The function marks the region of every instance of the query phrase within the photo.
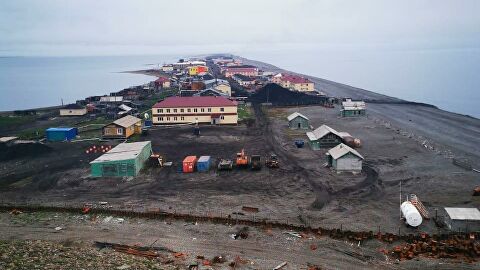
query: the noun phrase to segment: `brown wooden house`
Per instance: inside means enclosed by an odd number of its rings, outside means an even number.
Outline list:
[[[128,138],[134,134],[140,134],[141,132],[142,123],[141,122],[142,120],[136,117],[129,115],[126,116],[106,125],[102,129],[102,138],[114,139],[118,138],[119,139],[124,139]]]

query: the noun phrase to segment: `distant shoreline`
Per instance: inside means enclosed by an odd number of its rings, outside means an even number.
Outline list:
[[[304,74],[300,74],[301,75],[313,80],[318,85],[327,82],[330,84],[340,86],[344,88],[350,88],[352,91],[363,92],[363,98],[357,98],[354,96],[329,94],[333,97],[350,97],[354,99],[364,100],[365,102],[373,104],[411,105],[432,108],[450,113],[475,119],[480,119],[470,115],[445,110],[439,108],[435,105],[421,102],[417,102],[405,100],[374,92],[364,89],[337,82],[319,78]],[[271,64],[245,58],[233,55],[231,56],[239,58],[246,63],[252,64],[257,66],[263,70],[275,72],[289,72],[297,74],[300,73],[285,70],[277,67]],[[141,69],[139,70],[133,70],[119,71],[115,73],[124,73],[144,75],[154,77],[158,77],[166,74],[162,73],[161,71],[157,71],[153,69]],[[46,111],[59,109],[63,106],[58,105],[56,106],[50,106],[25,109],[12,110],[4,111],[0,111],[0,115],[9,114],[13,113],[15,111],[29,111],[27,110]],[[123,90],[121,89],[117,91]]]

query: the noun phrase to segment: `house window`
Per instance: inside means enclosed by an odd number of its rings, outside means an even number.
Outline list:
[[[177,109],[173,109],[173,112],[176,113],[177,111]]]
[[[224,116],[223,115],[220,117],[223,121],[224,120]]]
[[[185,109],[180,109],[180,113],[181,111],[183,114],[184,110]]]
[[[191,109],[189,108],[186,110],[189,112],[191,112]]]
[[[158,109],[158,113],[163,113],[163,109]]]
[[[213,109],[209,108],[207,110],[208,112],[212,112],[210,111]]]
[[[185,120],[183,116],[182,115],[181,120]]]
[[[163,121],[163,117],[158,117],[158,121]]]
[[[169,113],[170,113],[170,109],[166,109],[166,112]]]
[[[201,108],[201,112],[204,112],[205,111],[204,108]]]
[[[197,108],[194,108],[194,112],[197,112]]]
[[[174,121],[177,121],[177,117],[174,117]]]
[[[123,129],[121,128],[117,128],[117,134],[121,135],[122,133],[123,135]]]
[[[167,121],[170,121],[170,117],[167,117]]]
[[[220,111],[223,112],[224,112],[224,108],[220,108]]]

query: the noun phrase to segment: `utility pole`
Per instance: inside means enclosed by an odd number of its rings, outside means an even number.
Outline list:
[[[402,218],[402,214],[400,206],[401,206],[402,202],[402,180],[400,180],[400,192],[399,201],[399,205],[400,219]]]

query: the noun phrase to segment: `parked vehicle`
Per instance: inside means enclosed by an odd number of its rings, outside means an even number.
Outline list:
[[[265,165],[270,168],[279,168],[279,164],[277,155],[275,154],[271,154],[270,157],[267,158],[265,162]]]
[[[247,167],[249,164],[248,156],[245,153],[244,149],[242,149],[240,153],[239,151],[237,154],[236,161],[235,165],[238,167]]]
[[[262,166],[261,159],[260,155],[252,155],[250,162],[252,171],[253,170],[260,170]]]
[[[233,168],[233,161],[229,159],[221,159],[218,164],[218,170],[232,170]]]

